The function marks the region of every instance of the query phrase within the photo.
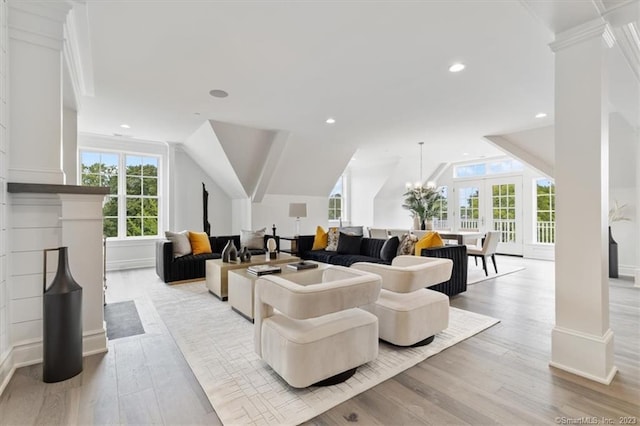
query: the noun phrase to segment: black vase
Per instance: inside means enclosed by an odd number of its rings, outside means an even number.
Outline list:
[[[609,234],[609,278],[619,278],[618,269],[618,246],[617,242],[613,239],[612,234],[611,227],[608,228]]]
[[[66,380],[80,373],[82,368],[82,288],[73,278],[69,270],[67,246],[54,249],[45,250],[43,292],[43,382],[50,383]],[[46,289],[46,252],[58,250],[58,268],[52,284]]]

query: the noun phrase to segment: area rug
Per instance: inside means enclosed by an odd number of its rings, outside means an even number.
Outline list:
[[[134,300],[106,304],[104,308],[105,319],[107,331],[107,336],[109,340],[137,335],[145,333]]]
[[[312,387],[305,389],[292,389],[255,354],[253,344],[253,324],[233,311],[227,303],[221,301],[208,293],[203,282],[173,286],[163,286],[150,294],[155,307],[175,340],[223,424],[236,425],[298,424],[312,418],[455,344],[496,324],[499,320],[482,315],[450,307],[450,324],[448,329],[438,334],[430,345],[419,348],[396,348],[381,342],[378,359],[358,368],[356,374],[344,383],[327,387]]]
[[[488,276],[486,276],[480,262],[478,266],[475,266],[473,260],[469,259],[467,278],[467,285],[472,285],[499,277],[521,271],[525,269],[524,267],[514,266],[506,266],[498,264],[498,268],[499,272],[496,274],[490,259],[488,262]]]

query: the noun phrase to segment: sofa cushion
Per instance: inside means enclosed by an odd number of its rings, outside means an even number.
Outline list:
[[[384,244],[385,240],[378,239],[364,238],[363,237],[362,241],[359,254],[370,257],[380,258],[380,252]]]
[[[308,260],[312,260],[324,263],[331,263],[331,259],[337,255],[336,251],[316,250],[308,251],[307,250],[305,258]]]
[[[394,236],[385,241],[380,251],[380,258],[385,261],[390,262],[396,257],[398,249],[400,242],[398,237]]]
[[[266,232],[266,227],[258,230],[253,231],[249,230],[241,230],[240,240],[241,242],[241,246],[246,247],[249,249],[264,249],[264,239]]]
[[[202,254],[211,253],[212,251],[208,235],[204,232],[197,232],[189,231],[189,239],[191,247],[191,250],[194,255]]]
[[[196,255],[192,254],[180,257],[175,259],[176,264],[187,263],[198,261],[213,259],[221,259],[221,253],[206,253],[204,254],[200,254]]]
[[[331,227],[328,231],[328,243],[326,248],[324,249],[327,251],[336,251],[337,249],[339,237],[340,231],[339,233],[339,228],[335,227]]]
[[[364,233],[363,226],[348,226],[344,227],[339,227],[339,232],[349,235],[364,236]]]
[[[420,256],[423,248],[440,247],[444,246],[444,242],[438,233],[433,231],[428,232],[418,241],[415,244],[414,252],[415,256]]]
[[[191,253],[191,246],[189,238],[189,231],[185,230],[180,232],[165,231],[166,238],[170,240],[173,244],[173,257],[179,257],[187,255]]]
[[[336,250],[338,254],[360,254],[360,249],[362,238],[362,236],[354,235],[348,235],[341,232],[339,236],[338,245]]]
[[[416,236],[412,234],[405,234],[401,240],[398,248],[397,255],[414,255],[415,251],[415,243],[419,240]]]
[[[312,250],[323,250],[327,247],[328,243],[328,232],[324,230],[321,226],[317,226],[315,237],[313,243]]]
[[[330,263],[334,265],[338,265],[348,267],[357,262],[382,263],[387,264],[391,262],[386,262],[381,259],[377,257],[373,257],[362,255],[349,255],[345,254],[343,255],[339,254],[334,256],[330,258]]]

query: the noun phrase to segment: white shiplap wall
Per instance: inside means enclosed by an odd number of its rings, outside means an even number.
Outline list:
[[[9,360],[10,349],[9,336],[9,296],[7,288],[7,261],[7,228],[6,224],[7,210],[6,204],[7,196],[7,160],[6,156],[8,115],[7,110],[7,68],[8,48],[7,17],[8,9],[7,0],[0,0],[0,7],[0,391],[9,375],[11,366]]]

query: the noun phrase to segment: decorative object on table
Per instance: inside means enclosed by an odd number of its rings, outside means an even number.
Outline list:
[[[272,226],[272,236],[275,237],[276,237],[276,227],[274,223]]]
[[[267,259],[276,259],[277,257],[277,244],[274,238],[269,238],[266,245],[267,249]]]
[[[420,150],[420,180],[413,184],[409,182],[406,185],[406,191],[403,195],[405,198],[402,207],[410,211],[414,221],[414,229],[418,229],[418,225],[421,230],[429,229],[433,229],[433,218],[439,211],[440,205],[439,201],[442,197],[433,182],[428,182],[425,188],[422,172],[423,152],[424,142],[419,142]]]
[[[609,225],[608,229],[609,237],[609,278],[619,278],[618,267],[618,243],[613,239],[611,225],[612,223],[620,221],[628,221],[631,219],[623,215],[623,210],[627,207],[626,203],[620,206],[616,199],[614,202],[614,207],[609,210]]]
[[[239,259],[241,263],[249,262],[251,257],[251,255],[249,251],[246,246],[243,246],[241,250],[239,251],[238,256]]]
[[[294,236],[296,237],[300,235],[299,227],[300,223],[300,217],[306,217],[307,215],[306,203],[289,203],[289,217],[296,217],[296,230]]]
[[[247,268],[247,272],[251,273],[251,274],[259,276],[264,275],[277,273],[281,272],[281,267],[276,265],[254,265]]]
[[[82,287],[74,280],[69,269],[67,246],[44,250],[43,305],[43,382],[50,383],[66,380],[78,374],[82,371],[83,358],[82,353]],[[51,251],[58,251],[58,267],[54,278],[49,288],[46,287],[47,255]]]
[[[302,270],[318,268],[318,264],[311,262],[301,261],[299,262],[287,264],[287,268],[295,270]]]
[[[209,222],[208,221],[208,196],[209,194],[205,187],[205,185],[203,181],[202,183],[202,187],[203,207],[203,229],[205,233],[209,236],[211,235],[210,233],[211,227]]]
[[[230,239],[225,246],[221,254],[222,261],[227,263],[234,262],[237,260],[237,249],[234,244],[233,240]]]

